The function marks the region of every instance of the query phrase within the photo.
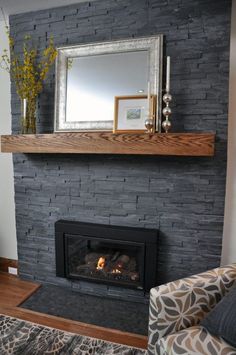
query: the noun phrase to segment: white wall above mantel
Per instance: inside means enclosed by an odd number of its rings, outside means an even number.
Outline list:
[[[226,191],[225,210],[222,257],[222,265],[224,265],[232,262],[236,262],[236,164],[235,160],[236,152],[236,102],[235,98],[236,94],[236,0],[232,2],[231,36],[230,49],[230,71],[229,94],[229,108],[228,131],[228,150],[227,173]]]
[[[17,259],[17,251],[16,234],[15,217],[14,194],[13,172],[12,155],[0,153],[0,257],[4,257],[13,259]],[[11,134],[11,120],[10,97],[10,78],[8,73],[0,69],[0,93],[1,91],[0,100],[0,134]],[[3,49],[8,47],[8,41],[5,29],[4,21],[0,21],[0,56],[3,50]]]

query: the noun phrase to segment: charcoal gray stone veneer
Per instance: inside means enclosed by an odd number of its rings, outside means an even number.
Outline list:
[[[215,156],[210,158],[192,157],[166,157],[41,154],[14,154],[15,195],[18,251],[21,278],[71,287],[84,292],[94,293],[94,284],[77,282],[55,278],[54,223],[60,219],[160,229],[160,242],[158,256],[158,284],[208,269],[219,265],[221,252],[224,206],[226,167],[229,59],[231,0],[98,0],[52,9],[10,16],[11,33],[17,41],[16,52],[21,53],[24,35],[29,34],[41,51],[48,42],[50,35],[54,35],[55,45],[60,46],[160,34],[165,35],[164,54],[171,56],[171,90],[174,99],[172,120],[174,132],[217,132]],[[55,75],[52,67],[39,99],[37,132],[53,132],[54,93]],[[19,132],[20,104],[12,84],[12,101],[13,133]],[[97,284],[95,293],[122,297],[124,290]],[[125,294],[131,300],[137,294],[131,290]]]
[[[121,300],[104,297],[99,297],[76,292],[64,287],[44,284],[28,299],[19,307],[28,309],[42,313],[82,322],[112,329],[118,329],[122,331],[144,335],[147,335],[148,331],[148,317],[149,305]]]

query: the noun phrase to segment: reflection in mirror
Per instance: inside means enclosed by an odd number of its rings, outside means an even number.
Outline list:
[[[79,121],[112,121],[114,116],[114,96],[147,94],[148,82],[148,51],[137,51],[131,52],[80,57],[72,60],[67,76],[66,120],[74,122]]]
[[[155,103],[156,123],[156,131],[160,126],[161,111],[162,65],[162,44],[163,40],[162,35],[133,39],[82,45],[58,48],[56,72],[55,109],[55,132],[68,131],[74,131],[113,130],[115,97],[128,96],[147,95],[149,85],[149,93],[157,98]]]

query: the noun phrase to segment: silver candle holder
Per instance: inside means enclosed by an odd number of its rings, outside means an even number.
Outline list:
[[[168,92],[166,92],[163,97],[163,100],[166,105],[167,106],[163,108],[163,111],[162,111],[165,118],[165,119],[162,123],[162,128],[164,129],[165,133],[169,133],[168,132],[171,128],[171,121],[169,119],[170,114],[171,116],[172,111],[169,105],[172,100],[172,95]]]
[[[155,132],[155,119],[154,102],[154,96],[152,95],[150,95],[150,91],[149,90],[148,97],[148,113],[147,117],[145,121],[145,126],[147,130],[146,133],[147,133],[151,134]]]
[[[149,116],[145,121],[145,126],[147,130],[147,133],[153,133],[153,129],[154,125],[153,118],[152,118]]]
[[[165,118],[165,119],[162,123],[162,128],[164,129],[165,133],[168,133],[171,128],[171,123],[169,119],[170,114],[171,116],[172,111],[170,107],[170,102],[172,101],[172,97],[170,93],[170,58],[171,57],[167,56],[166,76],[166,92],[163,97],[163,100],[166,106],[164,107],[162,112]]]

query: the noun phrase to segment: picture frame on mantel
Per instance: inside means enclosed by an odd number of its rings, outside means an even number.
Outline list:
[[[154,118],[154,96],[152,95],[148,101],[148,95],[135,95],[133,96],[116,96],[114,100],[114,124],[113,133],[142,133],[146,132],[145,125],[145,121],[151,114]],[[155,117],[153,123],[155,126]]]

